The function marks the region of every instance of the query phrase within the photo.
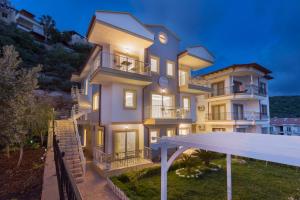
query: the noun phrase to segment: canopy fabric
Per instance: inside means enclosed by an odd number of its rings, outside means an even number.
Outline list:
[[[176,146],[180,146],[192,148],[198,148],[210,151],[239,156],[268,161],[290,165],[296,166],[300,166],[300,136],[291,136],[275,135],[252,133],[225,133],[217,132],[219,133],[195,134],[191,134],[183,136],[166,137],[162,137],[160,141],[160,145],[166,145],[172,147]]]

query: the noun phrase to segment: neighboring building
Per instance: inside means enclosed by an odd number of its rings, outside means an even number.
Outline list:
[[[195,78],[191,77],[191,70],[196,70],[208,67],[214,63],[214,57],[206,48],[199,46],[188,48],[184,52],[179,52],[179,39],[175,34],[165,27],[160,25],[144,25],[129,13],[97,11],[90,24],[87,35],[88,42],[95,44],[89,57],[79,74],[73,74],[71,80],[79,83],[81,89],[73,88],[72,93],[78,104],[73,109],[73,115],[77,120],[86,156],[93,158],[95,164],[103,171],[108,172],[126,167],[146,165],[150,163],[149,158],[155,153],[152,149],[159,138],[163,136],[184,135],[199,132],[199,127],[203,125],[210,131],[211,127],[232,131],[236,128],[245,128],[245,131],[260,132],[262,127],[268,127],[268,106],[267,83],[269,71],[257,64],[231,67],[218,72]],[[255,112],[255,120],[251,119],[223,121],[215,120],[215,115],[211,118],[209,111],[205,116],[200,109],[203,105],[206,111],[212,109],[210,105],[217,105],[218,102],[227,104],[231,112],[238,112],[236,116],[242,119],[243,115],[239,113],[245,109],[245,113]],[[240,89],[240,95],[229,93],[221,96],[221,88],[232,86],[230,80],[234,81],[236,90]],[[224,115],[225,110],[220,106],[219,111],[213,106],[214,112],[219,116]],[[251,85],[252,93],[248,90],[242,90],[244,84]],[[223,86],[219,83],[217,89],[214,83],[218,81],[224,81]],[[209,118],[213,120],[218,126],[214,126]],[[233,102],[240,106],[233,108]]]
[[[270,133],[272,134],[287,135],[296,135],[300,136],[300,118],[272,118],[271,121],[270,125],[271,125],[270,129]]]
[[[45,39],[44,29],[42,24],[35,19],[35,15],[34,15],[26,10],[23,9],[19,11],[18,12],[16,15],[16,20],[17,26],[18,28],[27,32],[30,32],[36,39],[40,41],[44,41]]]
[[[13,23],[15,23],[16,19],[16,15],[17,13],[16,9],[11,6],[7,1],[3,0],[1,0],[0,3],[0,20],[3,21],[8,24]]]
[[[90,44],[87,41],[86,37],[82,36],[82,35],[75,31],[67,31],[63,33],[66,33],[70,35],[70,41],[68,43],[69,45],[80,44]]]
[[[197,123],[198,132],[224,131],[228,132],[249,132],[268,133],[270,120],[269,116],[268,80],[273,79],[270,75],[271,71],[257,64],[253,63],[254,64],[246,64],[234,65],[200,76],[201,80],[206,82],[212,90],[210,94],[206,95],[198,96],[197,102],[197,108],[198,112]]]

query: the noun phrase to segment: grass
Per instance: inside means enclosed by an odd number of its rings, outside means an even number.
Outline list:
[[[295,197],[299,195],[300,183],[300,170],[292,167],[274,164],[266,164],[265,162],[248,160],[246,164],[240,164],[236,162],[232,163],[233,198],[235,200],[289,200],[290,197]],[[224,168],[217,172],[208,172],[197,179],[191,179],[181,178],[176,175],[174,170],[168,172],[168,200],[180,200],[184,199],[195,200],[219,200],[226,199],[226,178],[225,159],[214,160],[214,163],[221,164]],[[142,175],[148,172],[130,172],[121,176],[112,178],[112,181],[125,192],[130,199],[135,200],[160,200],[160,176],[159,169],[155,169],[150,175]],[[292,200],[299,200],[298,197]]]

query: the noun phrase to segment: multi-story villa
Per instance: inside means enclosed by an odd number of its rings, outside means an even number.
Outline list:
[[[109,171],[134,165],[146,165],[152,162],[147,160],[153,151],[150,150],[161,136],[183,135],[198,132],[203,124],[210,131],[209,127],[220,128],[217,130],[233,130],[258,131],[257,124],[261,128],[269,122],[265,118],[268,114],[267,83],[269,71],[258,65],[233,66],[217,72],[194,78],[191,75],[191,70],[198,70],[214,64],[214,56],[202,46],[191,47],[182,52],[179,51],[179,38],[172,32],[164,26],[143,24],[134,17],[128,13],[97,11],[90,24],[87,35],[88,42],[95,44],[89,57],[79,74],[73,74],[71,80],[79,83],[81,89],[73,88],[73,96],[79,104],[73,108],[73,115],[77,120],[82,142],[87,156],[93,157],[94,163],[103,171]],[[253,112],[254,118],[248,116]],[[201,109],[209,112],[204,114]],[[228,88],[235,88],[234,92]]]
[[[257,64],[253,63],[254,64],[244,64],[231,66],[200,76],[201,80],[207,83],[213,91],[207,95],[198,96],[197,101],[197,108],[198,112],[197,121],[198,132],[216,131],[237,132],[249,132],[268,133],[270,120],[269,117],[268,80],[273,79],[270,75],[271,71]]]

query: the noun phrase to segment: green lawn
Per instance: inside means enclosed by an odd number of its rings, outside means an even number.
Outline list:
[[[247,161],[247,164],[241,164],[234,162],[232,166],[233,190],[233,200],[290,200],[289,197],[297,197],[295,200],[299,200],[300,178],[300,171],[292,167],[270,164],[266,166],[265,162],[255,161]],[[178,177],[175,173],[175,171],[170,171],[168,175],[168,199],[173,200],[189,199],[190,200],[219,200],[226,199],[226,175],[225,160],[221,159],[214,162],[222,165],[222,170],[218,172],[211,172],[204,174],[201,178],[195,179],[187,179]],[[121,188],[131,200],[145,200],[160,199],[160,179],[159,168],[145,175],[145,171],[139,172],[132,172],[116,177],[112,178],[113,182]],[[140,177],[136,180],[133,178],[128,179],[128,177]]]

